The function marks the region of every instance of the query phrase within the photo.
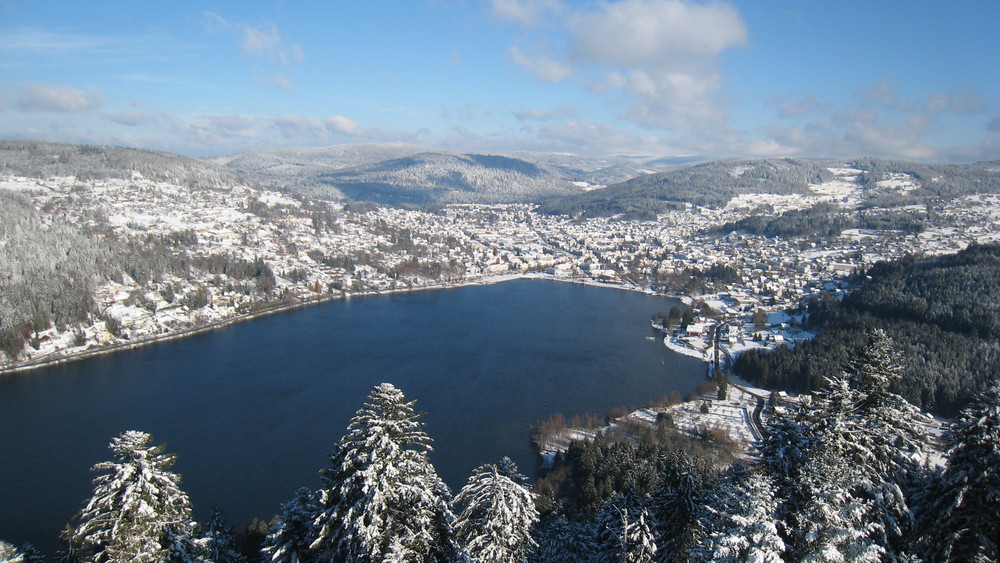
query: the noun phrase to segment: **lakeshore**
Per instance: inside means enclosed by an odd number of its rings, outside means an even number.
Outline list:
[[[279,313],[338,300],[424,291],[451,289],[470,286],[488,285],[521,279],[538,279],[633,291],[654,295],[651,291],[627,285],[603,282],[592,279],[569,278],[547,274],[527,273],[489,276],[457,282],[452,282],[389,290],[378,290],[324,294],[313,297],[298,297],[291,301],[248,313],[239,314],[210,321],[204,324],[140,338],[118,341],[107,345],[91,344],[78,350],[70,348],[32,354],[25,360],[12,362],[0,367],[0,376],[133,349],[153,344],[187,337],[225,328],[240,323]]]

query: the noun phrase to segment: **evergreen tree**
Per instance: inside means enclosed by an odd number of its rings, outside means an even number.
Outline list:
[[[528,486],[528,478],[520,472],[515,462],[509,456],[503,456],[496,465],[496,469],[499,474],[508,478],[520,485],[524,486]]]
[[[654,525],[648,509],[633,491],[629,494],[615,497],[604,504],[597,516],[597,521],[600,561],[611,563],[652,563],[657,551],[653,529]]]
[[[43,562],[47,560],[46,556],[39,551],[33,544],[29,542],[22,545],[21,552],[23,555],[23,563],[34,563]]]
[[[717,476],[717,470],[709,465],[708,461],[679,450],[672,450],[667,452],[658,488],[653,492],[649,503],[655,523],[655,537],[658,561],[674,561],[682,558],[690,550],[692,543],[698,498]]]
[[[947,464],[942,475],[936,502],[931,504],[926,511],[925,533],[930,539],[926,547],[928,560],[987,561],[1000,561],[1000,385],[996,385],[980,396],[964,411],[947,436]]]
[[[180,488],[180,476],[170,471],[175,461],[174,454],[164,453],[164,446],[153,446],[151,434],[137,431],[126,431],[110,442],[116,461],[97,463],[92,469],[103,474],[95,478],[93,495],[76,518],[76,524],[67,530],[67,544],[79,560],[94,562],[129,560],[138,563],[194,559],[192,538],[195,525],[191,518],[191,506],[187,495]]]
[[[10,543],[0,539],[0,563],[24,563],[24,555],[17,547]]]
[[[831,562],[852,561],[879,561],[889,557],[884,525],[876,515],[879,489],[871,484],[856,467],[831,450],[814,452],[801,474],[798,485],[802,508],[791,515],[790,521],[794,543],[793,560]]]
[[[311,547],[320,559],[352,562],[391,561],[448,561],[458,556],[452,526],[454,518],[449,508],[450,492],[429,461],[430,441],[411,402],[405,402],[403,393],[391,384],[384,383],[374,387],[366,402],[351,421],[348,430],[331,456],[332,467],[322,473],[324,485],[321,491],[321,510],[314,522],[318,534]]]
[[[232,527],[227,526],[219,508],[213,507],[210,518],[205,527],[204,534],[199,543],[206,558],[210,561],[216,563],[245,563],[246,559],[238,550],[234,538],[234,533]]]
[[[771,481],[765,474],[750,471],[740,463],[735,463],[713,489],[708,489],[700,502],[695,544],[689,555],[692,561],[716,561],[728,563],[780,563],[785,549],[785,544],[779,533],[776,517],[777,505]]]
[[[305,487],[301,487],[296,492],[295,498],[282,505],[281,509],[269,531],[262,550],[265,561],[276,563],[306,563],[313,560],[310,546],[313,541],[315,529],[313,525],[319,510],[317,494]]]
[[[770,477],[779,493],[777,496],[779,505],[778,516],[781,517],[797,508],[793,495],[794,485],[798,480],[801,469],[807,461],[813,440],[807,436],[807,428],[799,422],[799,412],[794,410],[786,410],[778,406],[768,420],[768,430],[757,444],[760,455],[760,465]]]
[[[776,475],[776,480],[788,487],[782,492],[785,504],[781,511],[788,525],[786,538],[799,556],[832,561],[840,557],[862,560],[883,557],[894,557],[905,549],[904,532],[912,525],[912,514],[897,480],[901,474],[884,446],[894,442],[890,437],[875,437],[875,432],[892,432],[878,422],[882,414],[878,408],[867,409],[862,407],[868,395],[851,387],[846,373],[827,379],[825,387],[813,397],[812,401],[801,405],[796,415],[796,423],[802,433],[799,465],[788,475]]]
[[[824,386],[810,401],[801,404],[792,420],[777,418],[772,434],[762,442],[762,457],[781,489],[781,514],[789,524],[787,539],[798,553],[808,553],[813,557],[836,557],[850,552],[854,558],[879,557],[897,557],[907,552],[914,518],[908,500],[926,476],[918,461],[924,457],[924,440],[918,411],[890,389],[901,376],[900,364],[891,341],[883,331],[870,332],[866,343],[842,373],[826,378]],[[857,538],[850,536],[859,529],[846,530],[858,518],[864,518],[864,533]]]
[[[470,477],[468,483],[454,498],[455,507],[463,507],[456,520],[455,533],[472,562],[495,563],[516,563],[524,560],[536,544],[531,536],[531,529],[538,519],[538,513],[534,504],[534,494],[525,487],[500,472],[496,466],[485,465],[476,469]],[[505,469],[517,475],[517,467],[508,464]]]
[[[855,409],[863,424],[856,437],[870,454],[869,468],[876,475],[886,480],[893,480],[907,485],[922,481],[926,476],[920,467],[919,461],[925,457],[925,438],[921,426],[921,416],[917,408],[892,391],[902,379],[902,362],[893,342],[881,328],[867,332],[865,344],[849,364],[846,376],[855,392]]]
[[[593,560],[598,552],[598,545],[595,538],[596,534],[591,522],[570,522],[561,516],[552,518],[539,528],[536,534],[538,546],[529,560],[535,563],[584,563]]]

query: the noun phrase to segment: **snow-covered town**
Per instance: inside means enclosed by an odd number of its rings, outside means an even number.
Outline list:
[[[945,201],[935,212],[935,222],[919,233],[849,229],[837,236],[784,238],[712,231],[722,225],[746,217],[763,204],[777,212],[807,208],[825,200],[850,208],[863,202],[856,169],[834,168],[835,180],[811,187],[814,195],[767,195],[735,198],[722,210],[689,205],[660,215],[653,222],[601,217],[583,219],[541,214],[530,204],[455,204],[434,212],[360,204],[314,201],[241,185],[192,188],[135,175],[131,180],[83,180],[67,176],[41,180],[10,176],[0,179],[0,189],[29,197],[47,224],[68,223],[79,229],[131,241],[171,241],[178,261],[197,257],[259,265],[270,277],[252,291],[230,271],[192,268],[187,278],[168,273],[154,280],[126,276],[96,288],[96,307],[103,319],[84,327],[53,327],[36,332],[21,357],[0,359],[2,368],[36,365],[77,355],[174,336],[303,303],[375,293],[493,282],[525,275],[680,296],[696,310],[682,332],[668,334],[667,345],[711,359],[713,326],[725,322],[727,349],[734,350],[792,342],[812,335],[798,331],[785,311],[797,308],[806,297],[837,296],[849,285],[849,277],[876,262],[909,254],[953,253],[973,242],[1000,241],[1000,196],[978,195]],[[880,183],[881,191],[905,193],[916,185],[900,175]],[[712,282],[685,286],[684,281],[700,274]],[[704,275],[722,269],[727,276]]]

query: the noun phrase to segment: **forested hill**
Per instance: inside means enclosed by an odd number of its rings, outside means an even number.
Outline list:
[[[452,203],[509,203],[532,202],[549,197],[566,195],[581,191],[570,180],[613,164],[620,164],[619,160],[581,159],[577,168],[568,167],[566,160],[554,155],[548,158],[532,158],[527,152],[516,155],[462,154],[403,144],[368,144],[319,148],[289,148],[254,151],[209,159],[243,175],[279,188],[314,198],[333,200],[342,199],[376,202],[391,205],[434,205]]]
[[[323,181],[338,189],[350,199],[384,202],[392,204],[465,203],[511,203],[536,201],[557,195],[575,193],[580,190],[561,178],[556,171],[521,159],[497,155],[475,154],[454,154],[434,151],[408,156],[333,172],[322,176]]]
[[[779,348],[772,353],[750,352],[743,354],[735,364],[738,374],[764,387],[794,391],[816,390],[822,385],[823,379],[841,370],[852,352],[862,344],[866,330],[876,326],[884,328],[899,348],[906,369],[897,391],[912,402],[932,412],[952,416],[975,395],[987,389],[1000,372],[1000,244],[972,245],[961,253],[930,258],[910,258],[874,266],[867,274],[869,279],[840,303],[832,300],[816,301],[809,305],[809,323],[822,331],[815,339],[799,344],[795,349]]]
[[[130,180],[137,174],[149,180],[171,182],[191,188],[227,186],[242,182],[236,173],[221,166],[197,159],[159,151],[109,146],[79,145],[32,141],[0,140],[0,173],[38,179],[73,176],[82,181],[92,180],[117,179]]]
[[[142,302],[153,312],[158,308],[147,296],[162,294],[170,301],[184,302],[193,304],[206,293],[193,291],[187,299],[181,289],[207,269],[222,270],[221,263],[231,272],[260,271],[255,280],[267,273],[268,283],[274,283],[271,272],[227,249],[202,257],[197,231],[184,224],[179,209],[192,210],[200,202],[232,197],[234,207],[252,199],[260,192],[243,184],[233,171],[197,159],[155,151],[117,147],[22,141],[0,141],[0,294],[0,358],[15,362],[26,350],[37,351],[45,340],[68,339],[77,350],[97,341],[95,325],[105,326],[110,335],[126,337],[129,330],[105,309],[96,307],[95,292],[110,282],[135,284],[135,303]],[[157,204],[173,210],[169,219],[176,231],[157,234],[142,226],[142,215],[125,211],[132,205],[146,214],[155,213]],[[137,236],[129,236],[109,216],[121,212],[122,222],[136,221]],[[144,284],[160,283],[159,292]]]
[[[850,167],[864,171],[860,179],[864,188],[877,191],[880,182],[891,181],[896,178],[905,177],[915,183],[918,188],[906,194],[909,200],[921,201],[928,198],[946,198],[979,193],[1000,193],[1000,161],[994,161],[965,164],[931,164],[870,158],[862,158],[849,163]],[[902,202],[880,202],[883,203],[906,203]]]
[[[606,188],[550,201],[540,209],[548,213],[594,216],[620,215],[650,219],[663,211],[687,204],[717,208],[726,206],[734,197],[752,194],[800,195],[815,196],[814,187],[835,181],[856,186],[864,210],[891,208],[973,194],[1000,193],[1000,163],[994,161],[968,164],[929,164],[871,158],[863,158],[847,161],[811,161],[783,158],[707,162],[669,171],[642,175]]]
[[[543,207],[543,211],[551,213],[572,214],[580,213],[591,216],[623,214],[646,215],[658,213],[678,204],[688,203],[709,207],[722,207],[735,196],[742,194],[766,193],[771,194],[808,194],[810,185],[826,182],[834,178],[833,173],[821,163],[786,158],[782,159],[763,159],[708,162],[670,171],[644,175],[598,190],[555,201]]]
[[[630,179],[643,173],[668,169],[684,162],[671,159],[652,159],[647,156],[582,156],[569,154],[522,151],[499,154],[458,153],[396,142],[323,147],[293,147],[256,150],[206,159],[273,188],[321,199],[351,199],[395,205],[400,204],[433,205],[463,202],[491,203],[536,202],[552,197],[562,197]]]

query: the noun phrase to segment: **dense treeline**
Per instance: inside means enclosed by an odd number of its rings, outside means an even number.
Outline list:
[[[1000,345],[997,340],[1000,321],[1000,244],[972,245],[958,254],[919,259],[912,257],[889,263],[879,263],[869,270],[865,283],[839,303],[830,299],[813,301],[807,307],[809,325],[820,332],[816,338],[799,344],[794,348],[782,347],[772,352],[750,351],[738,357],[734,369],[740,376],[767,388],[802,392],[818,389],[826,377],[835,373],[862,343],[866,331],[878,327],[891,334],[902,354],[907,376],[901,379],[894,390],[925,410],[949,416],[953,415],[975,395],[985,390],[996,373],[1000,373]]]
[[[128,431],[111,440],[114,460],[97,464],[92,495],[62,533],[61,561],[225,562],[414,561],[518,562],[815,561],[994,561],[1000,554],[1000,477],[1000,386],[991,387],[966,409],[945,435],[945,465],[935,472],[926,466],[928,433],[918,410],[890,390],[903,373],[897,349],[883,331],[873,330],[843,371],[827,379],[810,401],[769,407],[767,428],[753,463],[733,462],[733,444],[712,431],[686,441],[664,416],[653,426],[629,426],[569,448],[532,490],[509,458],[477,468],[455,496],[441,480],[427,457],[432,445],[413,403],[391,384],[376,385],[333,450],[318,489],[299,488],[268,525],[255,523],[238,540],[216,509],[205,525],[196,524],[179,476],[171,471],[176,458],[144,432]],[[29,545],[21,548],[0,540],[0,555],[7,561],[39,561],[45,558]]]
[[[936,325],[945,330],[988,339],[1000,338],[1000,271],[1000,244],[974,245],[956,254],[921,260],[911,257],[893,262],[876,264],[868,273],[870,281],[845,299],[844,306],[849,309],[871,312],[874,316],[909,320]]]
[[[851,229],[894,230],[910,233],[921,233],[926,227],[928,217],[926,213],[873,211],[850,212],[833,203],[823,202],[806,209],[788,211],[777,215],[763,214],[754,214],[734,222],[728,222],[712,231],[722,234],[738,232],[777,238],[788,238],[804,236],[832,237],[840,235],[844,230]]]

